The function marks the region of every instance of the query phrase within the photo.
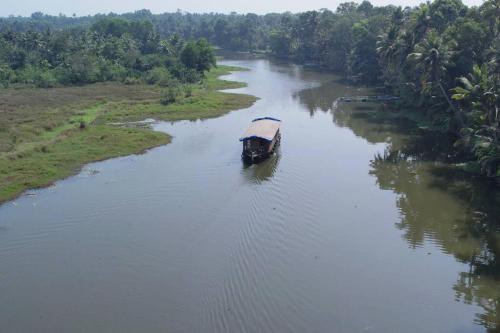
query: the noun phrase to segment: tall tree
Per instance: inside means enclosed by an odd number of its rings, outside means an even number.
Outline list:
[[[421,83],[424,90],[428,90],[432,93],[433,88],[437,86],[439,89],[441,94],[446,100],[450,108],[455,112],[457,111],[443,85],[443,80],[446,74],[453,52],[443,41],[436,31],[431,31],[422,41],[415,46],[415,52],[408,55],[408,59],[414,63],[417,69],[421,71]]]

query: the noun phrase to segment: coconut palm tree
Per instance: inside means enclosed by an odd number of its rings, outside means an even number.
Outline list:
[[[431,19],[429,13],[429,9],[428,4],[422,4],[417,10],[414,15],[414,24],[413,28],[416,38],[419,39],[424,36],[427,32],[429,28]]]
[[[488,21],[489,29],[490,34],[494,37],[497,37],[500,32],[500,1],[496,0],[489,0],[484,2],[480,9],[483,16]]]
[[[485,56],[488,60],[487,65],[488,63],[488,69],[497,85],[500,85],[500,38],[496,38],[496,39],[492,41],[492,45],[485,52]]]
[[[377,45],[376,50],[383,64],[389,64],[392,62],[393,58],[396,54],[398,49],[398,37],[399,29],[396,25],[392,25],[387,32],[383,33],[384,34],[378,36]]]
[[[445,77],[447,70],[447,68],[450,64],[452,55],[454,53],[435,31],[430,31],[422,41],[415,46],[415,52],[408,55],[407,59],[414,64],[417,69],[422,73],[421,77],[422,81],[421,83],[424,90],[432,91],[434,87],[438,87],[443,97],[445,98],[453,112],[457,112],[443,85],[442,81]]]
[[[473,71],[466,77],[462,77],[458,79],[460,85],[451,90],[454,92],[452,99],[465,103],[470,106],[475,110],[486,112],[489,124],[494,126],[498,123],[499,103],[500,99],[494,83],[493,78],[489,73],[487,63],[480,66],[476,64],[473,67]]]
[[[391,23],[392,25],[401,26],[404,22],[406,17],[407,12],[402,9],[401,6],[400,6],[395,9],[391,16]]]

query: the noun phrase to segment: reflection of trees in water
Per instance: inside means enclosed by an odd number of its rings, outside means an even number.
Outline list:
[[[469,271],[461,272],[454,287],[457,299],[460,299],[467,303],[475,303],[483,308],[484,312],[477,315],[476,321],[489,329],[493,332],[500,327],[500,308],[498,304],[500,300],[500,289],[499,285],[500,275],[500,265],[499,261],[500,249],[499,239],[500,235],[500,229],[498,218],[500,214],[499,197],[493,184],[475,184],[469,180],[465,180],[458,176],[452,179],[449,173],[443,174],[443,170],[434,170],[436,178],[436,186],[445,188],[455,196],[461,199],[461,203],[465,206],[467,217],[463,227],[468,234],[475,239],[477,244],[471,256],[467,258],[458,258],[469,264]]]
[[[305,106],[309,112],[311,116],[319,110],[326,112],[331,110],[334,101],[341,97],[347,96],[366,95],[371,93],[370,89],[346,85],[342,80],[339,79],[335,80],[331,80],[316,87],[302,90],[294,94],[293,98],[299,100],[301,104]]]
[[[404,144],[405,137],[411,132],[414,126],[410,125],[409,121],[403,119],[397,120],[393,120],[381,119],[374,116],[375,112],[381,107],[371,104],[357,104],[356,103],[343,105],[343,107],[332,113],[334,123],[338,126],[348,128],[358,137],[362,138],[373,144],[390,141],[392,145],[398,148]]]
[[[398,194],[397,204],[402,218],[397,225],[404,233],[405,240],[413,247],[422,246],[425,240],[433,242],[443,251],[454,256],[458,261],[468,264],[470,270],[460,273],[453,288],[457,299],[469,304],[477,304],[485,310],[477,315],[476,322],[492,332],[500,328],[500,225],[498,219],[500,215],[500,196],[498,192],[498,186],[488,181],[480,181],[451,168],[448,164],[460,161],[460,157],[452,153],[451,145],[455,139],[438,134],[432,135],[428,133],[424,136],[412,123],[404,119],[389,119],[374,112],[379,106],[355,103],[342,103],[332,114],[333,120],[337,126],[350,128],[356,136],[361,137],[371,143],[387,142],[387,147],[383,153],[375,156],[371,163],[371,174],[376,177],[380,189],[390,190]],[[331,110],[332,103],[340,96],[362,95],[369,93],[334,82],[330,82],[319,87],[300,91],[293,97],[299,99],[312,115],[319,110],[326,111]]]
[[[500,275],[500,226],[498,218],[500,214],[500,199],[498,193],[498,186],[487,181],[473,181],[459,173],[450,172],[443,168],[433,168],[432,173],[435,178],[433,186],[445,190],[461,200],[462,204],[466,206],[467,220],[465,224],[467,232],[478,241],[473,255],[468,258],[462,258],[469,266],[469,271],[460,273],[454,288],[458,299],[470,304],[479,304],[485,312],[477,315],[477,322],[485,326],[493,332],[500,328],[500,289],[499,285]]]
[[[293,95],[294,98],[299,100],[308,110],[311,116],[316,112],[320,110],[324,112],[328,111],[332,106],[333,102],[339,97],[343,96],[343,90],[338,89],[339,85],[334,82],[330,82],[313,88],[301,90]]]
[[[493,331],[500,327],[500,265],[499,261],[500,249],[500,198],[497,185],[485,180],[474,179],[450,167],[450,162],[460,161],[460,156],[452,155],[450,148],[454,138],[446,138],[441,135],[421,135],[418,130],[399,125],[391,120],[389,121],[354,111],[343,111],[334,114],[334,122],[340,126],[349,127],[356,135],[364,138],[370,142],[387,142],[387,147],[383,153],[376,155],[372,161],[370,174],[376,177],[379,188],[386,190],[390,190],[398,194],[397,204],[401,217],[397,227],[401,229],[407,242],[413,247],[421,246],[426,239],[433,242],[443,251],[452,255],[460,262],[468,264],[470,270],[460,273],[453,288],[457,299],[469,304],[477,304],[485,310],[477,315],[476,322]]]

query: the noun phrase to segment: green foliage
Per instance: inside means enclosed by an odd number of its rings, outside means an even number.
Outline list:
[[[141,80],[139,78],[133,77],[126,77],[123,82],[126,85],[137,85],[141,84]]]
[[[0,87],[7,87],[11,81],[14,74],[14,72],[8,65],[4,64],[0,64]]]
[[[208,42],[204,39],[200,39],[195,42],[192,41],[187,43],[181,53],[181,61],[185,66],[186,68],[195,69],[198,73],[203,73],[208,70],[216,64],[215,57],[213,49]]]
[[[269,37],[270,49],[273,54],[280,57],[287,57],[291,54],[292,46],[292,39],[290,34],[283,30],[276,30],[271,31]]]
[[[179,87],[175,86],[176,87],[168,87],[162,96],[161,101],[160,99],[161,104],[166,105],[176,102],[180,96],[181,92],[181,90]]]
[[[146,83],[151,84],[157,84],[164,87],[171,85],[173,80],[172,76],[168,70],[164,67],[156,67],[147,72],[145,79]]]
[[[351,56],[351,73],[367,81],[376,81],[379,76],[379,67],[376,50],[376,36],[373,31],[375,30],[370,26],[370,22],[363,20],[363,21],[356,23],[353,27],[354,44]]]
[[[54,71],[48,70],[44,71],[39,72],[35,78],[34,82],[37,87],[48,88],[52,88],[57,86],[58,82]]]
[[[193,89],[191,85],[186,85],[184,88],[184,95],[186,98],[191,97],[193,93]]]
[[[0,19],[0,85],[5,86],[12,84],[28,84],[46,88],[61,85],[77,85],[109,81],[123,81],[129,84],[142,81],[165,86],[178,82],[177,84],[198,82],[205,72],[215,65],[215,58],[213,49],[205,39],[194,40],[186,43],[177,34],[169,39],[162,40],[157,29],[150,20],[130,20],[120,17],[96,16],[95,22],[90,26],[68,29],[38,31],[29,27],[17,32],[14,25],[3,28]],[[35,15],[39,21],[45,16]]]

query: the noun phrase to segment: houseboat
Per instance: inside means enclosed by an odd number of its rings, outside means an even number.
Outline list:
[[[274,153],[275,149],[279,145],[281,137],[280,130],[281,120],[269,117],[260,118],[254,119],[245,132],[239,140],[243,143],[243,148],[242,157],[246,162],[253,163],[257,163],[265,159]]]

